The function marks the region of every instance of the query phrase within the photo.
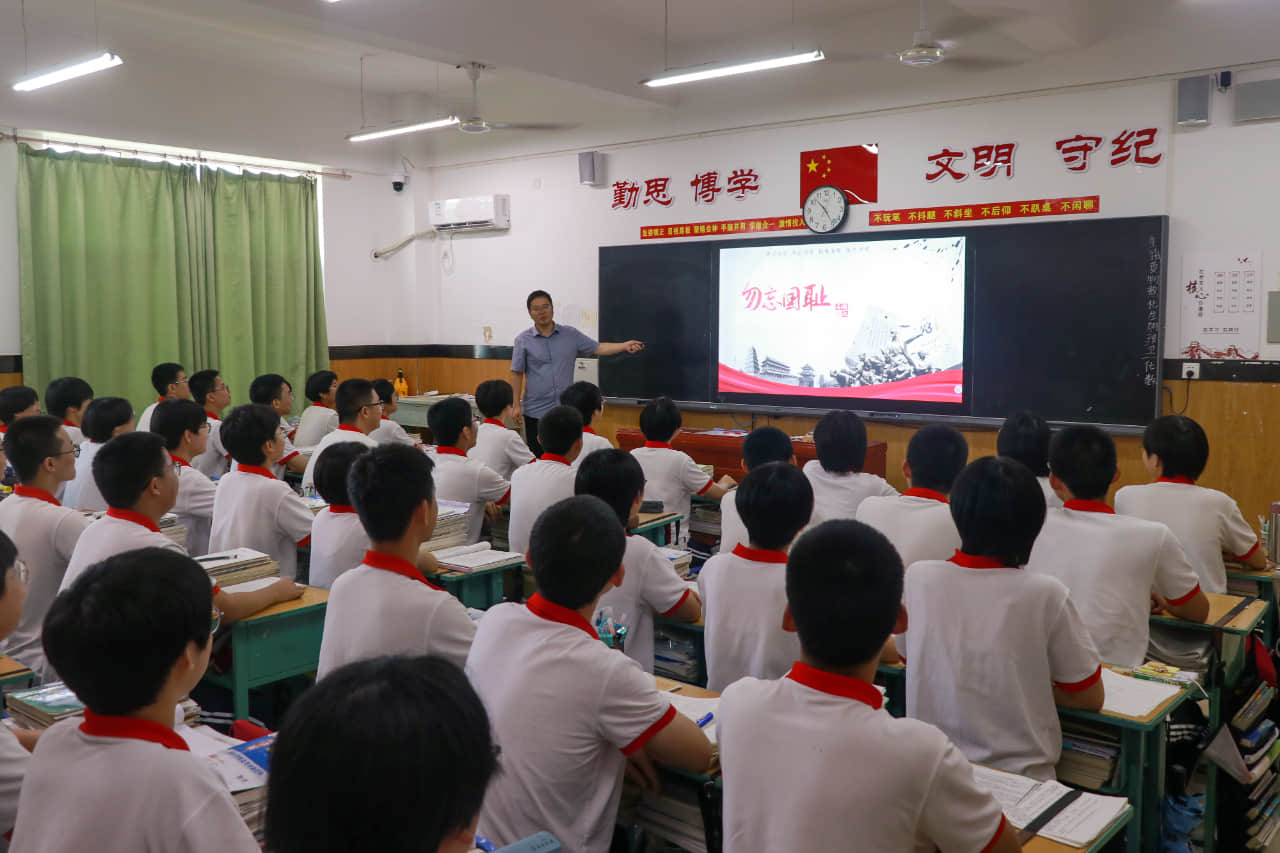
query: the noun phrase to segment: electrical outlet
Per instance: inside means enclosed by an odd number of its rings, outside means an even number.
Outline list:
[[[1182,366],[1182,377],[1180,378],[1191,380],[1200,378],[1200,365],[1197,363],[1184,362]]]

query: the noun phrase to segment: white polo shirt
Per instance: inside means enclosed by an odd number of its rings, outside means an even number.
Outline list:
[[[66,419],[62,419],[62,424],[73,444],[77,446],[81,445],[86,440],[80,427]]]
[[[6,731],[0,734],[0,833],[6,837],[15,825],[21,790],[32,753],[22,746],[13,732],[5,726]],[[8,842],[0,840],[0,849],[9,850]]]
[[[907,716],[936,725],[958,746],[967,759],[1040,780],[1052,779],[1063,741],[1052,688],[1081,692],[1101,679],[1100,659],[1064,584],[1052,577],[1001,566],[994,561],[957,552],[951,560],[916,562],[906,574],[903,602],[909,615],[909,629],[898,644],[906,662]]]
[[[782,621],[786,605],[785,576],[787,556],[786,552],[754,549],[738,544],[730,553],[720,553],[707,561],[698,576],[698,584],[704,606],[705,646],[709,690],[719,691],[741,678],[748,676],[771,679],[781,677],[800,656],[800,643],[796,633],[783,630]]]
[[[1123,487],[1115,495],[1115,509],[1119,513],[1165,524],[1181,544],[1205,591],[1219,594],[1228,591],[1223,554],[1242,561],[1248,559],[1260,545],[1257,535],[1243,516],[1236,502],[1226,493],[1198,486],[1188,478],[1162,479],[1155,483]]]
[[[62,506],[48,492],[19,484],[11,496],[0,502],[0,529],[13,540],[20,558],[28,565],[30,572],[26,597],[18,626],[0,646],[0,650],[29,668],[44,680],[51,680],[55,677],[44,656],[41,635],[43,620],[58,591],[78,541],[91,524],[91,519],[71,508]]]
[[[366,551],[372,546],[354,507],[342,505],[330,505],[315,515],[312,525],[310,549],[309,586],[329,589],[338,577],[361,563]]]
[[[387,417],[383,417],[378,427],[368,435],[378,443],[399,443],[413,446],[417,444],[414,438],[410,436],[401,424]]]
[[[220,437],[221,420],[218,416],[206,411],[208,427],[208,441],[205,452],[193,458],[191,465],[206,476],[212,478],[220,477],[230,469],[230,458]]]
[[[87,710],[83,721],[76,717],[56,724],[44,733],[28,765],[19,803],[19,815],[11,849],[28,853],[69,853],[73,851],[164,851],[168,853],[260,853],[258,844],[240,816],[238,807],[212,765],[191,754],[183,739],[166,726],[130,718],[101,716]]]
[[[1175,605],[1186,603],[1200,590],[1198,579],[1179,543],[1165,525],[1137,518],[1116,515],[1107,504],[1095,501],[1071,500],[1061,509],[1050,510],[1032,551],[1025,571],[1053,576],[1065,584],[1103,662],[1133,667],[1146,661],[1149,636],[1150,593],[1153,588]]]
[[[576,470],[584,459],[591,453],[603,449],[614,449],[614,445],[606,438],[598,434],[590,427],[584,427],[582,439],[582,450],[571,466]]]
[[[245,546],[268,554],[279,563],[281,577],[292,579],[297,575],[297,547],[309,543],[314,515],[306,503],[289,486],[263,467],[242,465],[220,480],[215,500],[209,545],[212,552]]]
[[[179,465],[179,487],[177,501],[172,511],[186,530],[185,546],[188,553],[194,555],[209,554],[209,536],[217,487],[216,483],[200,472],[191,464],[173,455],[172,460]]]
[[[436,655],[446,658],[460,667],[464,666],[476,631],[475,623],[459,600],[427,580],[415,566],[400,558],[369,550],[360,565],[343,573],[333,582],[327,606],[319,658],[318,678],[346,664],[383,655]]]
[[[135,427],[136,431],[143,432],[149,431],[151,420],[155,409],[159,403],[164,402],[170,398],[164,397],[160,397],[157,401],[152,403],[145,408],[142,413],[135,421]]]
[[[845,519],[854,519],[859,506],[866,497],[884,497],[891,498],[899,496],[899,492],[881,476],[863,472],[832,472],[825,470],[817,459],[806,462],[802,469],[813,489],[815,514],[820,515],[824,520]]]
[[[597,613],[604,607],[611,607],[615,622],[628,628],[624,648],[625,654],[651,673],[654,668],[654,614],[667,615],[683,604],[692,593],[693,586],[679,577],[671,561],[648,538],[628,534],[623,561],[625,572],[622,586],[611,588],[599,601]]]
[[[325,435],[316,446],[309,459],[303,474],[302,485],[304,490],[314,486],[314,473],[316,463],[325,449],[334,444],[345,442],[357,442],[368,447],[376,447],[378,442],[355,427],[348,425],[339,425],[337,429]]]
[[[86,441],[80,448],[80,454],[76,459],[75,470],[76,474],[74,479],[66,484],[62,499],[64,505],[71,508],[98,511],[106,510],[107,506],[93,477],[92,468],[93,460],[105,443]]]
[[[467,664],[467,673],[488,712],[501,753],[501,771],[490,783],[480,815],[479,832],[501,847],[544,829],[575,853],[606,853],[609,849],[621,793],[625,761],[675,719],[676,712],[648,675],[630,658],[604,646],[584,617],[534,594],[526,605],[503,603],[489,609],[480,624]]]
[[[1037,481],[1040,486],[1043,493],[1047,509],[1062,508],[1064,502],[1053,489],[1048,476],[1038,476]]]
[[[491,502],[502,504],[509,500],[511,493],[511,484],[479,460],[469,458],[467,454],[455,447],[443,447],[437,446],[433,454],[434,467],[432,473],[436,498],[470,504],[466,544],[473,544],[479,541],[482,529],[486,503]]]
[[[687,521],[691,512],[691,496],[704,494],[713,484],[712,478],[695,464],[688,454],[674,449],[668,443],[646,441],[645,446],[632,449],[631,454],[639,461],[645,476],[645,499],[662,500],[665,511],[680,513]]]
[[[960,546],[960,538],[951,515],[948,498],[935,491],[912,487],[899,497],[870,497],[861,503],[856,514],[856,520],[867,524],[884,534],[896,548],[905,567],[922,560],[943,560],[949,558]]]
[[[185,549],[164,534],[152,519],[131,510],[109,508],[106,514],[92,523],[79,538],[59,588],[64,591],[91,566],[113,556],[132,550],[151,547],[164,548],[185,554]]]
[[[325,435],[337,429],[339,422],[338,414],[334,409],[318,402],[314,402],[303,411],[293,439],[294,444],[301,447],[309,447],[318,444]]]
[[[909,718],[895,719],[884,710],[882,693],[872,683],[811,668],[797,661],[786,677],[776,680],[742,679],[725,689],[716,716],[724,790],[723,817],[725,853],[796,850],[801,846],[815,850],[900,851],[904,853],[988,850],[1007,826],[999,803],[975,784],[971,764],[937,727]]]
[[[510,485],[511,493],[511,510],[508,536],[509,550],[523,554],[529,550],[531,531],[539,515],[549,507],[561,500],[574,496],[575,471],[564,457],[554,454],[544,453],[538,461],[520,468],[513,473]]]
[[[518,432],[506,428],[501,421],[487,417],[478,428],[476,445],[468,451],[468,455],[484,463],[504,478],[510,480],[515,470],[534,461],[534,456],[527,444]]]

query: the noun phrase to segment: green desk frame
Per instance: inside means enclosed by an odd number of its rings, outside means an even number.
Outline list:
[[[466,607],[483,610],[504,601],[504,587],[508,574],[522,579],[525,565],[521,562],[489,568],[478,569],[471,572],[445,571],[432,575],[428,575],[428,580],[440,586],[462,602]]]
[[[703,622],[693,623],[676,621],[657,616],[654,621],[655,632],[660,631],[664,633],[682,636],[690,640],[694,647],[696,664],[696,673],[694,679],[690,681],[685,681],[667,670],[659,674],[677,681],[683,681],[696,686],[705,688],[707,684],[707,672],[705,646],[705,628]]]
[[[1229,580],[1240,580],[1254,582],[1259,586],[1259,598],[1267,602],[1269,606],[1266,617],[1262,622],[1263,639],[1268,648],[1273,648],[1277,638],[1277,621],[1280,610],[1277,599],[1274,569],[1259,571],[1248,570],[1228,564],[1225,574]]]

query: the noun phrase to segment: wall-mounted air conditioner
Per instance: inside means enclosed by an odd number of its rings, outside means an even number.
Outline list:
[[[442,232],[482,230],[506,230],[510,228],[510,198],[506,193],[482,196],[432,201],[429,207],[429,222],[436,230]]]

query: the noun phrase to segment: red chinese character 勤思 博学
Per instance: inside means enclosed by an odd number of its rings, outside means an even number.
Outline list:
[[[1000,143],[996,144],[974,146],[973,151],[974,157],[973,174],[981,178],[988,179],[994,177],[1003,169],[1006,178],[1012,178],[1014,173],[1014,155],[1017,143]]]
[[[1119,166],[1131,162],[1140,165],[1157,165],[1161,160],[1164,154],[1145,154],[1144,149],[1154,146],[1158,128],[1145,128],[1136,131],[1125,129],[1112,140],[1111,166]]]
[[[1060,154],[1064,164],[1069,171],[1083,172],[1088,170],[1090,163],[1090,156],[1103,142],[1102,137],[1086,136],[1078,134],[1073,137],[1056,141],[1056,147]]]
[[[760,188],[759,177],[754,169],[734,169],[726,183],[726,193],[741,201],[749,193],[758,192]]]
[[[613,194],[612,209],[634,209],[637,204],[639,189],[639,184],[629,181],[617,181],[612,184]]]
[[[719,173],[715,169],[707,172],[697,174],[689,184],[694,190],[694,197],[695,203],[704,203],[709,204],[714,202],[717,195],[725,190],[719,184]]]
[[[671,205],[673,200],[668,191],[670,177],[665,178],[654,178],[645,180],[645,195],[643,205],[654,203],[666,207]]]
[[[942,151],[927,158],[929,163],[938,168],[933,173],[926,172],[925,179],[930,182],[934,182],[946,175],[957,181],[964,180],[968,175],[953,168],[953,164],[958,160],[964,159],[967,155],[961,151],[954,151],[944,146]]]

